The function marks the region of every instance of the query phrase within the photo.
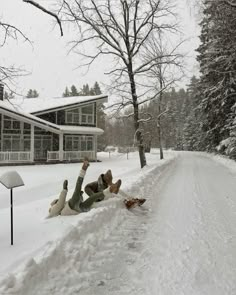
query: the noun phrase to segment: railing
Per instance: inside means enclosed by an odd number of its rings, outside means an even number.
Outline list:
[[[47,159],[47,150],[35,150],[34,153],[34,160],[37,161],[46,161]]]
[[[82,160],[85,158],[83,157],[87,157],[91,160],[95,160],[95,152],[93,151],[64,151],[63,154],[63,160],[65,161]],[[59,151],[48,151],[47,154],[47,161],[59,161]]]
[[[29,152],[23,151],[25,152],[0,152],[0,162],[30,162],[30,152]]]
[[[59,151],[47,151],[47,161],[59,161]]]
[[[0,152],[0,163],[13,162],[11,163],[24,162],[31,162],[30,157],[30,152],[28,151],[24,151],[20,152]],[[64,151],[63,154],[63,160],[66,161],[70,161],[83,160],[85,156],[86,157],[87,157],[91,160],[95,160],[95,152],[93,151]],[[47,151],[47,161],[59,161],[59,151]]]
[[[63,159],[66,161],[77,160],[82,160],[85,158],[83,157],[87,157],[91,160],[94,160],[95,158],[95,152],[93,151],[64,151],[63,155]]]

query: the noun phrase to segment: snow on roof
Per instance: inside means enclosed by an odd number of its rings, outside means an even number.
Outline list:
[[[64,132],[63,133],[69,132],[70,134],[72,133],[87,134],[100,135],[104,133],[105,132],[101,129],[96,127],[92,127],[76,126],[71,126],[59,125],[60,130]]]
[[[23,111],[27,113],[33,113],[42,112],[47,110],[51,110],[64,107],[67,106],[71,106],[75,104],[77,104],[95,101],[100,101],[107,102],[107,95],[97,95],[93,96],[82,96],[68,97],[46,98],[39,98],[41,97],[33,98],[18,98],[12,99],[9,101],[7,100],[1,101],[1,104],[5,105],[5,106],[15,110],[16,111]]]
[[[43,124],[43,127],[47,126],[48,128],[52,128],[56,130],[59,130],[59,126],[57,125],[42,119],[35,116],[22,111],[17,110],[12,106],[14,105],[7,105],[4,101],[0,101],[0,109],[5,110],[3,111],[7,114],[5,115],[12,115],[14,118],[19,119],[19,116],[25,122],[30,123],[34,122],[37,126],[42,127]]]
[[[0,101],[0,109],[3,109],[8,116],[10,114],[17,119],[19,117],[23,118],[25,122],[32,122],[36,123],[37,126],[59,133],[60,133],[61,130],[63,133],[69,132],[68,133],[92,134],[96,135],[100,135],[104,133],[102,129],[95,127],[74,126],[58,125],[47,121],[30,114],[28,114],[24,112],[15,110],[15,109],[6,106],[3,102],[4,101]]]

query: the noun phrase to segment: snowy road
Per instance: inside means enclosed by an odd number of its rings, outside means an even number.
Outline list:
[[[70,232],[60,244],[44,262],[36,265],[33,260],[27,266],[29,270],[20,289],[12,294],[37,295],[55,294],[108,295],[123,295],[127,294],[144,295],[178,295],[183,294],[190,295],[236,295],[236,174],[232,174],[228,168],[203,154],[183,153],[160,171],[158,167],[149,174],[132,188],[133,195],[146,196],[147,201],[143,207],[129,211],[123,208],[117,200],[109,200],[106,207],[97,208],[96,216],[91,211],[83,221],[80,228]],[[94,216],[96,224],[91,227]],[[87,229],[94,230],[90,233],[86,233]],[[104,221],[103,228],[98,227]]]
[[[158,294],[165,294],[169,295],[184,294],[198,295],[224,294],[231,295],[236,294],[236,246],[235,242],[236,232],[236,212],[235,208],[236,182],[228,169],[205,156],[186,154],[177,159],[159,178],[154,175],[150,177],[141,189],[142,194],[145,190],[148,201],[146,207],[141,210],[136,210],[120,228],[119,227],[103,247],[114,250],[113,256],[105,267],[94,268],[95,273],[90,279],[90,288],[81,294],[147,294],[151,295]],[[101,248],[94,259],[99,259],[100,255],[108,255]],[[124,241],[117,249],[116,246],[120,240]]]

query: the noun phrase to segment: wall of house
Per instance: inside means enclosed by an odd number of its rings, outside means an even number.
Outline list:
[[[93,104],[89,104],[78,107],[69,108],[69,109],[52,112],[43,114],[37,116],[40,118],[55,124],[62,125],[84,126],[96,127],[97,121],[97,114],[96,116],[97,108],[96,103],[91,103]],[[87,107],[92,107],[93,109],[93,114],[89,113]],[[90,121],[91,114],[93,117],[92,121]]]

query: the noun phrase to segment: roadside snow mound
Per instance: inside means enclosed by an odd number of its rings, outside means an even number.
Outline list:
[[[31,294],[33,288],[35,294],[40,294],[40,282],[42,283],[46,280],[52,282],[53,286],[48,291],[48,295],[52,289],[55,295],[61,288],[65,288],[65,293],[66,295],[66,290],[71,283],[74,285],[75,282],[72,282],[70,274],[74,272],[79,273],[92,257],[100,243],[110,235],[113,229],[119,226],[125,216],[125,209],[120,199],[112,199],[107,201],[103,206],[93,209],[85,214],[79,215],[77,225],[72,227],[61,239],[45,245],[44,250],[35,257],[30,259],[22,270],[18,275],[11,274],[2,281],[2,289],[0,289],[0,294]],[[58,272],[65,274],[63,278],[57,276]],[[33,287],[37,285],[38,291]],[[59,216],[58,218],[68,218]],[[73,275],[72,278],[77,277]]]
[[[71,294],[87,287],[88,282],[87,278],[91,276],[93,261],[93,257],[99,248],[103,247],[103,241],[111,237],[120,225],[124,223],[131,214],[125,207],[121,198],[113,198],[96,204],[96,207],[85,213],[80,214],[76,216],[57,216],[62,221],[73,223],[63,235],[60,239],[48,242],[40,251],[37,251],[35,256],[30,258],[24,265],[19,267],[15,273],[8,274],[0,284],[0,294],[9,295],[22,295]],[[151,170],[148,166],[144,168],[140,171],[139,177],[132,181],[132,187],[125,187],[126,191],[137,196],[145,196],[145,189],[143,185],[145,181],[153,172],[158,175],[171,164],[175,157],[166,161],[165,159],[159,167],[154,166]],[[108,259],[112,249],[107,249],[108,253]],[[103,264],[107,263],[107,259],[99,262]],[[78,279],[84,283],[78,285]],[[91,264],[91,270],[88,268]],[[59,227],[61,222],[58,222]]]

